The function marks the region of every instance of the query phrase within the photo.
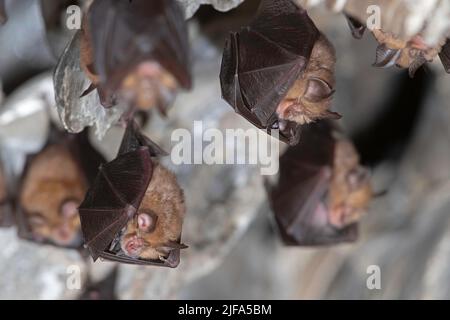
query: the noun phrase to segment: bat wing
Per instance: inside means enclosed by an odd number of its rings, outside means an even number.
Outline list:
[[[175,249],[170,251],[169,255],[164,261],[148,260],[139,259],[133,258],[123,255],[119,255],[107,251],[103,251],[100,255],[101,258],[106,260],[123,263],[127,264],[142,265],[164,266],[165,267],[175,268],[179,265],[180,259],[180,249]]]
[[[165,156],[169,154],[165,151],[149,138],[142,133],[139,128],[136,122],[132,119],[128,122],[126,130],[123,137],[121,145],[120,144],[118,155],[123,154],[140,148],[141,147],[147,147],[152,157],[161,156]]]
[[[100,78],[100,86],[106,92],[114,91],[132,68],[146,60],[156,60],[167,70],[174,75],[182,87],[191,88],[191,79],[189,67],[189,52],[187,30],[182,12],[174,0],[135,0],[131,1],[97,0],[92,5],[88,13],[88,17],[94,54],[94,67]]]
[[[98,258],[135,213],[140,204],[151,179],[153,170],[150,154],[145,146],[138,149],[118,156],[117,158],[101,167],[93,185],[89,190],[84,200],[79,209],[82,230],[86,246],[88,247],[94,260]]]
[[[327,196],[332,173],[332,167],[334,152],[334,141],[327,123],[319,123],[306,126],[302,134],[302,139],[296,147],[290,147],[280,159],[280,176],[277,184],[270,192],[271,202],[282,238],[288,245],[323,245],[355,240],[357,233],[356,225],[352,225],[343,229],[338,229],[330,225],[328,221]]]
[[[239,35],[235,33],[231,33],[225,44],[220,74],[220,79],[222,94],[222,98],[230,104],[234,108],[235,112],[239,114],[255,126],[261,129],[265,129],[270,134],[272,134],[273,124],[279,120],[273,112],[269,118],[266,126],[262,123],[255,113],[252,112],[243,99],[240,81],[239,80],[239,46],[238,39]],[[290,122],[289,123],[284,131],[279,132],[279,138],[285,142],[294,145],[299,142],[300,126],[294,123]]]
[[[440,53],[439,54],[440,59],[443,65],[446,72],[449,73],[450,73],[450,37],[446,42],[444,46],[442,48]]]

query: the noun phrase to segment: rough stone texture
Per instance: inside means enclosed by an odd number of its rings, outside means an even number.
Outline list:
[[[86,126],[94,126],[98,137],[103,138],[109,128],[118,121],[124,110],[122,106],[117,106],[107,109],[102,107],[96,90],[81,98],[81,96],[91,83],[82,69],[80,63],[80,52],[79,48],[80,34],[78,31],[73,37],[63,53],[55,70],[54,76],[55,96],[57,108],[61,121],[66,130],[70,132],[77,133],[81,132]]]
[[[182,240],[191,247],[183,251],[180,266],[174,270],[151,267],[119,266],[118,296],[123,299],[166,298],[256,298],[450,298],[449,281],[450,222],[448,213],[450,209],[450,110],[449,78],[437,63],[429,66],[433,71],[442,72],[428,99],[411,143],[399,163],[384,163],[373,170],[376,191],[390,185],[388,195],[375,200],[368,215],[362,221],[358,243],[325,248],[285,248],[279,241],[266,200],[258,168],[250,166],[173,165],[167,158],[164,162],[176,173],[186,193],[188,208]],[[343,114],[342,125],[350,132],[356,132],[368,124],[379,111],[375,108],[390,91],[390,78],[400,70],[379,70],[370,67],[376,45],[370,35],[361,41],[353,40],[342,16],[313,10],[310,15],[336,46],[338,57],[335,109]],[[67,266],[79,265],[83,283],[88,273],[94,279],[102,279],[113,267],[114,263],[85,261],[77,253],[17,240],[14,229],[0,230],[0,241],[8,244],[0,253],[0,298],[72,298],[81,292],[66,289]],[[220,99],[218,76],[221,54],[202,37],[195,36],[193,46],[197,60],[194,70],[195,88],[193,92],[180,94],[166,120],[154,113],[146,129],[147,133],[167,150],[171,150],[170,132],[175,128],[192,129],[194,120],[203,119],[206,127],[230,128],[235,127],[249,128],[248,124]],[[27,83],[7,98],[0,112],[0,146],[7,154],[12,168],[18,168],[17,157],[38,148],[45,141],[46,105],[53,105],[50,74],[46,74]],[[101,151],[110,159],[115,155],[123,128],[112,127],[101,142],[93,140]],[[366,289],[367,267],[374,264],[381,267],[382,290]]]

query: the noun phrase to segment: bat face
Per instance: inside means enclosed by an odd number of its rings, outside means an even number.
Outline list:
[[[81,244],[80,229],[80,223],[77,209],[82,200],[87,189],[87,185],[83,173],[67,148],[63,145],[50,145],[33,158],[27,169],[22,186],[19,201],[33,239],[39,242],[48,241],[59,246],[76,246]]]
[[[329,218],[329,222],[336,227],[341,228],[358,221],[363,214],[367,211],[368,205],[372,197],[372,193],[369,174],[367,170],[359,164],[359,156],[351,143],[346,140],[341,140],[336,142],[333,166],[333,174],[331,178],[328,200]]]
[[[322,34],[314,45],[309,62],[304,73],[294,84],[277,108],[276,112],[279,118],[297,123],[301,125],[317,121],[318,120],[330,118],[341,118],[338,114],[330,111],[335,82],[334,73],[336,59],[334,49],[327,39]]]
[[[376,39],[380,44],[377,49],[376,56],[376,60],[373,66],[384,68],[390,67],[395,65],[402,68],[407,68],[411,77],[414,76],[415,72],[424,64],[432,61],[439,53],[444,42],[436,47],[430,47],[426,44],[421,36],[417,35],[407,42],[402,41],[391,34],[378,29],[372,31]]]
[[[92,4],[83,23],[83,30],[80,45],[81,57],[81,63],[86,74],[98,90],[103,105],[107,107],[115,104],[119,100],[140,109],[145,110],[155,106],[161,110],[172,101],[178,88],[182,87],[188,89],[191,85],[188,48],[187,31],[182,12],[174,0],[160,0],[150,1],[142,0],[126,1],[104,0],[95,0]]]
[[[256,17],[250,25],[237,33],[232,33],[225,46],[220,77],[223,98],[239,113],[258,128],[266,129],[269,133],[274,129],[280,129],[280,139],[292,145],[298,144],[301,125],[321,119],[338,117],[338,115],[329,111],[334,84],[334,68],[335,60],[333,47],[317,29],[305,10],[297,6],[291,0],[263,0]]]
[[[327,121],[305,126],[300,143],[296,146],[290,147],[280,159],[280,175],[278,181],[270,191],[270,197],[271,203],[279,229],[285,243],[289,245],[324,245],[355,240],[357,235],[356,223],[360,217],[366,210],[372,194],[368,174],[365,168],[360,166],[358,156],[353,146],[349,141],[335,136],[333,126]]]
[[[154,170],[152,179],[139,208],[136,214],[128,223],[120,240],[121,249],[127,256],[147,260],[163,260],[167,258],[171,250],[181,247],[176,243],[180,237],[185,210],[184,198],[183,193],[176,180],[175,176],[161,165],[157,164]]]

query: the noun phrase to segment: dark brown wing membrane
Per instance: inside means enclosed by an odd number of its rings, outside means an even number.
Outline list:
[[[443,65],[446,72],[449,73],[450,73],[450,39],[447,39],[446,43],[445,44],[442,48],[440,53],[439,54],[440,59]]]
[[[118,154],[123,154],[128,152],[133,151],[141,147],[148,147],[149,152],[152,157],[163,156],[169,155],[165,151],[149,138],[142,133],[139,128],[137,124],[134,120],[130,120],[127,125],[127,127],[123,137],[122,142],[120,146]]]
[[[299,144],[294,147],[290,147],[280,159],[280,174],[278,182],[270,191],[271,204],[282,238],[287,245],[319,245],[334,244],[340,242],[355,241],[357,234],[356,224],[339,230],[328,223],[328,213],[326,207],[326,198],[332,173],[332,167],[334,152],[334,141],[327,123],[318,123],[306,126],[302,132],[302,138]]]
[[[118,262],[127,264],[144,265],[164,266],[166,267],[175,268],[179,265],[180,259],[180,249],[175,249],[170,251],[169,256],[163,261],[159,261],[145,260],[133,258],[123,255],[119,255],[107,251],[101,252],[100,257],[106,260]]]
[[[175,76],[181,87],[190,88],[191,84],[191,79],[189,67],[189,54],[187,30],[183,14],[175,0],[136,0],[130,1],[108,0],[95,0],[88,13],[88,19],[94,54],[94,68],[100,79],[99,87],[107,94],[115,91],[123,79],[136,65],[146,60],[156,60],[167,70]]]
[[[152,176],[153,168],[149,152],[147,147],[142,147],[138,149],[121,155],[112,161],[102,166],[93,185],[89,190],[84,200],[79,209],[82,230],[86,246],[88,247],[94,260],[98,258],[114,239],[116,236],[126,224],[129,219],[133,217],[141,202]]]
[[[249,26],[236,33],[232,33],[227,41],[224,49],[220,77],[223,98],[242,116],[259,128],[268,129],[269,133],[278,120],[275,114],[276,108],[296,80],[304,70],[308,62],[313,46],[319,36],[319,32],[305,11],[288,0],[278,0],[274,1],[264,0],[261,4],[257,16]],[[290,142],[295,141],[298,136],[298,128],[280,133],[280,138]]]

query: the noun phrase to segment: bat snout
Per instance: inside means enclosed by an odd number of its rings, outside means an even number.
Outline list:
[[[133,257],[138,257],[144,246],[144,241],[136,236],[133,236],[127,240],[122,244],[122,248],[123,250],[128,256]]]

